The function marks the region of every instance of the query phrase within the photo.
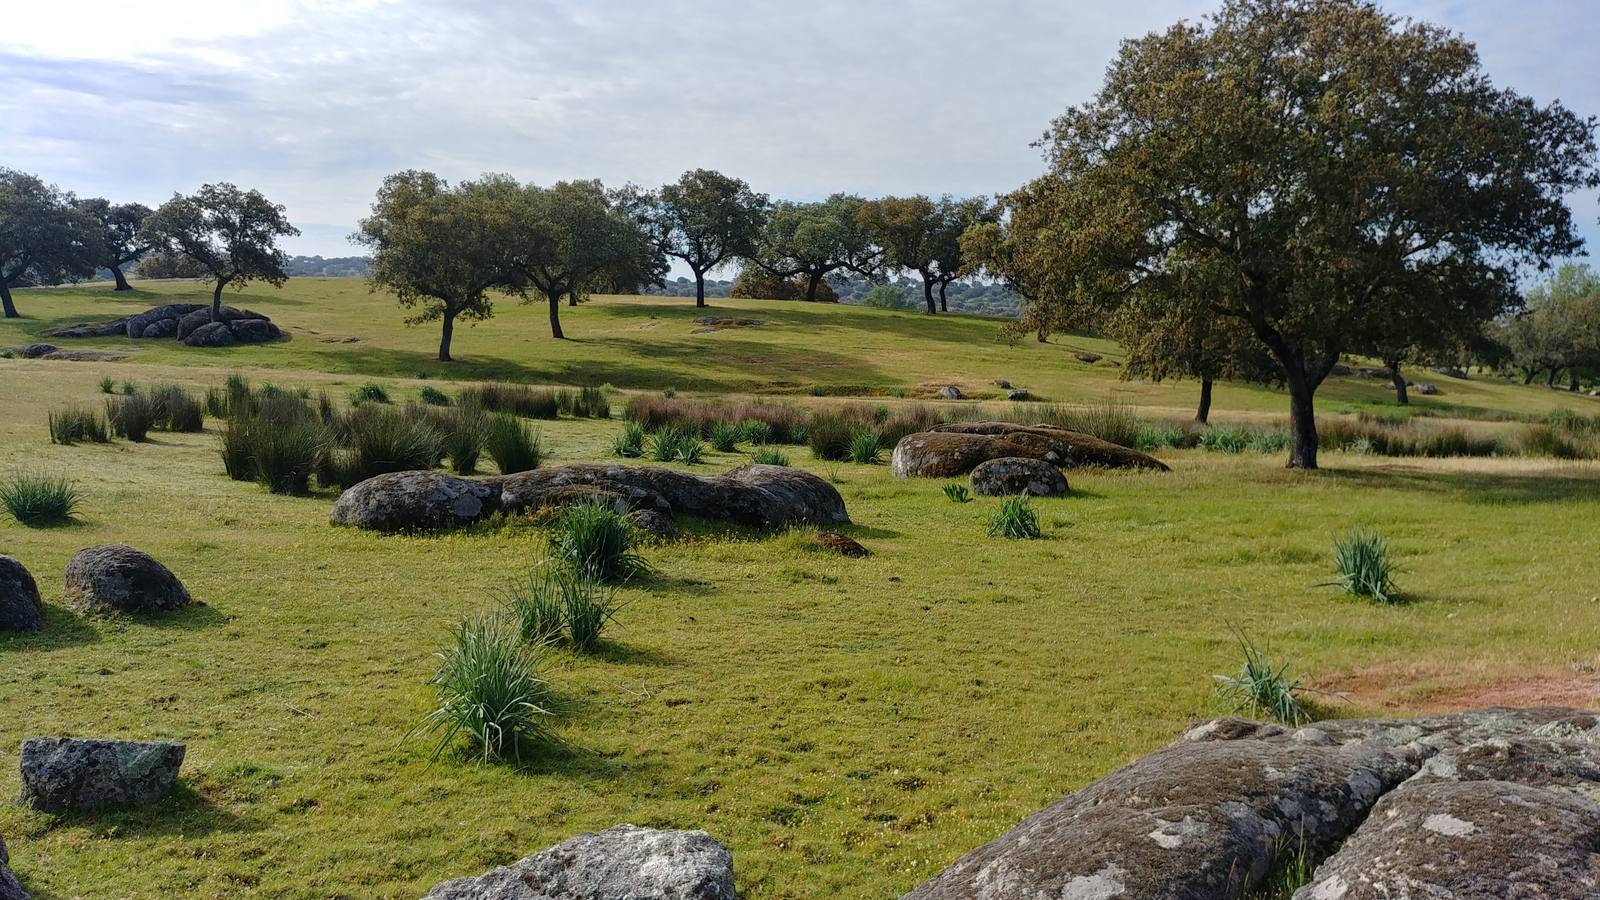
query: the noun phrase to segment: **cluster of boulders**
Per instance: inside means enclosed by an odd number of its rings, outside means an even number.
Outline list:
[[[1029,469],[1028,481],[1044,470],[1018,463],[1019,459],[1037,460],[1058,468],[1092,467],[1165,471],[1169,467],[1153,457],[1093,436],[1050,425],[1022,425],[1005,422],[946,423],[903,438],[892,452],[891,467],[896,477],[950,477],[967,474],[984,462],[1006,460],[1006,464],[993,467],[985,483],[1000,483],[1002,479],[1015,479],[1023,469]]]
[[[158,306],[134,315],[102,323],[82,323],[55,329],[48,334],[56,338],[119,337],[154,339],[175,339],[195,347],[216,347],[265,342],[283,337],[281,329],[262,314],[227,306],[214,311],[210,304],[174,303]]]
[[[573,464],[502,476],[470,479],[432,471],[409,471],[376,476],[345,490],[332,509],[331,522],[386,533],[440,530],[465,525],[499,514],[515,514],[587,502],[608,503],[633,516],[636,525],[660,535],[670,535],[673,515],[688,515],[765,529],[807,525],[847,524],[850,520],[841,495],[827,480],[794,467],[750,464],[716,476],[704,476],[658,467],[611,464]]]
[[[968,900],[981,897],[1141,898],[1154,897],[1236,898],[1263,887],[1275,867],[1302,856],[1316,866],[1310,882],[1294,893],[1295,900],[1393,900],[1397,898],[1600,897],[1600,716],[1575,709],[1478,711],[1417,720],[1345,720],[1292,728],[1224,717],[1193,728],[1174,743],[1036,813],[1007,834],[971,852],[908,894],[904,900]]]
[[[143,552],[122,544],[104,544],[83,549],[73,556],[66,566],[64,600],[77,612],[119,613],[157,613],[185,608],[194,602],[182,582],[161,563]],[[43,605],[35,579],[21,562],[9,556],[0,555],[0,631],[39,631],[43,625]]]

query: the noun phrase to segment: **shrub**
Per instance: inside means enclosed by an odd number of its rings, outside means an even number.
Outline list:
[[[566,604],[562,583],[569,576],[552,566],[542,564],[521,580],[514,582],[507,591],[505,605],[523,640],[538,645],[546,644],[559,638],[565,622]]]
[[[1043,412],[1028,410],[1030,417],[1086,434],[1126,447],[1132,447],[1137,443],[1144,426],[1131,406],[1113,401],[1081,407],[1046,408]]]
[[[124,381],[120,387],[121,394],[125,396],[130,396],[136,393],[137,390],[134,384],[128,381]]]
[[[386,404],[390,403],[390,396],[385,386],[377,383],[367,383],[357,388],[351,393],[350,400],[353,405],[359,405],[365,403],[371,403]]]
[[[670,462],[677,459],[681,443],[687,435],[671,426],[665,426],[651,434],[649,442],[650,458],[657,462]]]
[[[1241,428],[1214,425],[1207,428],[1200,435],[1199,444],[1202,448],[1209,451],[1234,454],[1241,453],[1250,445],[1251,433]]]
[[[153,406],[154,427],[173,432],[198,432],[202,430],[205,413],[205,406],[187,391],[175,385],[156,385],[150,389],[148,396]]]
[[[459,396],[461,404],[478,406],[485,410],[510,414],[528,418],[555,419],[559,414],[559,398],[557,392],[549,389],[510,383],[484,383],[464,389]]]
[[[815,457],[822,460],[837,461],[848,459],[850,455],[852,434],[848,425],[837,415],[823,415],[812,420],[807,429],[807,443]]]
[[[272,493],[285,494],[303,494],[307,492],[312,474],[321,471],[322,458],[328,447],[327,432],[321,424],[309,418],[302,418],[292,422],[267,424],[259,420],[241,420],[248,436],[250,464],[254,477]],[[230,420],[228,430],[235,428],[235,422]]]
[[[204,403],[207,414],[217,418],[227,417],[229,411],[228,404],[228,396],[225,390],[214,385],[207,388],[204,397]]]
[[[877,433],[869,429],[861,429],[854,432],[851,436],[849,444],[848,453],[850,460],[855,463],[868,465],[880,462],[880,439]]]
[[[105,422],[99,413],[89,408],[73,406],[59,411],[53,411],[48,414],[47,421],[52,443],[70,445],[83,441],[98,443],[106,443],[109,439]]]
[[[564,613],[571,645],[580,652],[590,652],[598,647],[603,629],[620,607],[616,602],[614,590],[590,578],[569,576],[560,580],[564,601]]]
[[[489,456],[493,459],[500,473],[508,475],[538,468],[543,461],[543,451],[539,432],[512,416],[504,414],[489,415],[485,428],[484,447]]]
[[[1148,453],[1155,450],[1191,446],[1189,432],[1180,426],[1151,424],[1145,424],[1141,426],[1139,435],[1132,446],[1137,450]]]
[[[1335,536],[1333,543],[1335,565],[1339,578],[1333,583],[1342,587],[1350,594],[1369,598],[1388,604],[1401,602],[1391,581],[1394,570],[1387,543],[1377,532],[1357,528],[1342,536]]]
[[[427,405],[436,406],[446,406],[450,405],[450,398],[440,390],[430,385],[425,385],[419,389],[418,395],[420,400]]]
[[[438,654],[440,665],[430,684],[436,689],[436,705],[418,727],[440,737],[434,756],[440,755],[464,734],[485,762],[511,757],[519,761],[526,742],[544,735],[550,714],[548,685],[538,676],[537,659],[522,641],[515,626],[500,615],[486,614],[464,620],[455,629],[452,645]]]
[[[674,387],[669,386],[662,391],[662,396],[667,399],[673,399],[677,395]]]
[[[1248,449],[1253,452],[1260,453],[1275,453],[1287,451],[1291,442],[1289,433],[1285,430],[1271,429],[1257,430],[1251,433],[1248,442]]]
[[[772,442],[772,427],[769,423],[758,420],[745,420],[738,426],[739,438],[742,442],[754,445],[764,445]]]
[[[235,416],[228,419],[220,434],[220,449],[225,471],[229,478],[236,481],[248,481],[256,479],[256,472],[254,464],[252,427],[254,423],[249,418],[242,416]]]
[[[899,288],[888,284],[876,284],[861,299],[861,305],[883,309],[908,309],[911,305],[905,292]]]
[[[786,454],[776,448],[768,447],[759,447],[752,452],[751,457],[752,463],[762,465],[789,466],[791,461]]]
[[[30,527],[42,527],[67,523],[73,518],[82,499],[82,493],[72,482],[63,477],[52,477],[16,472],[0,484],[0,503],[17,522]]]
[[[991,516],[988,527],[989,537],[1004,537],[1010,539],[1036,539],[1042,536],[1036,513],[1026,496],[1016,496],[1005,499],[997,510]]]
[[[144,441],[156,420],[156,408],[148,397],[136,393],[107,401],[106,407],[107,413],[106,417],[112,432],[116,435],[132,441]]]
[[[1247,638],[1240,634],[1239,639],[1244,658],[1239,674],[1234,676],[1214,675],[1219,695],[1234,706],[1231,711],[1259,718],[1265,715],[1294,727],[1307,719],[1307,714],[1295,695],[1300,689],[1300,679],[1289,677],[1289,662],[1277,667],[1264,652],[1256,648]]]
[[[593,580],[611,582],[623,580],[648,570],[644,560],[633,551],[634,541],[633,526],[625,516],[607,504],[595,501],[566,507],[559,515],[553,524],[549,539],[552,557],[568,567],[574,574]]]
[[[950,483],[943,486],[942,491],[945,497],[952,502],[959,503],[966,503],[971,502],[974,498],[967,487],[959,483]]]
[[[643,455],[646,435],[645,429],[639,422],[627,421],[618,435],[614,437],[612,444],[612,453],[617,456],[627,458],[637,458]]]
[[[392,408],[365,406],[352,410],[346,421],[347,433],[345,437],[348,453],[340,456],[337,467],[322,470],[331,474],[344,487],[381,474],[403,471],[434,468],[442,457],[442,444],[439,433],[426,420]],[[302,406],[309,418],[309,408]]]
[[[450,460],[452,472],[462,475],[473,474],[484,449],[486,426],[484,414],[476,407],[457,407],[434,420],[439,429],[441,453]]]
[[[593,386],[586,386],[579,389],[572,407],[572,415],[587,418],[610,419],[610,404],[602,388]]]
[[[673,448],[674,460],[689,465],[697,465],[703,460],[704,446],[699,439],[691,434],[684,434],[679,437]]]
[[[731,452],[735,451],[739,438],[739,428],[726,422],[718,421],[711,424],[707,436],[712,447],[719,452]]]
[[[1589,458],[1592,454],[1578,444],[1563,427],[1540,424],[1527,426],[1519,436],[1518,445],[1523,455],[1537,457],[1546,457],[1569,460]]]
[[[100,392],[106,394],[110,394],[114,393],[114,380],[108,376],[104,376],[99,379],[98,385]]]

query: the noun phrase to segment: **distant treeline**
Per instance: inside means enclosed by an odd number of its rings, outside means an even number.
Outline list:
[[[968,314],[1013,318],[1020,314],[1020,298],[1000,284],[971,281],[956,281],[948,287],[949,308],[953,311]],[[835,273],[824,279],[838,296],[838,302],[853,305],[864,305],[868,294],[874,286],[885,284],[852,274],[843,275]],[[909,310],[921,308],[922,283],[912,277],[900,276],[885,283],[904,297],[899,306]],[[648,285],[641,293],[651,296],[692,297],[696,295],[696,282],[686,277],[665,280],[662,286]],[[709,278],[705,280],[705,296],[727,298],[734,288],[735,281]]]

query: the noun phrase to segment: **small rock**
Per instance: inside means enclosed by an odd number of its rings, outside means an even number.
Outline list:
[[[158,612],[185,608],[193,602],[186,588],[170,570],[147,554],[126,545],[106,544],[80,550],[68,563],[65,576],[65,597],[73,608],[82,611],[135,612]]]
[[[23,741],[21,759],[22,803],[35,810],[55,813],[141,805],[158,801],[172,791],[185,753],[185,745],[177,742],[60,738],[36,738]]]
[[[236,343],[233,331],[226,322],[211,322],[196,329],[182,342],[186,345],[196,347],[221,347],[230,346]]]
[[[1447,366],[1438,366],[1431,369],[1435,373],[1458,379],[1466,379],[1469,377],[1466,371],[1459,368]]]
[[[1092,365],[1098,362],[1103,358],[1101,355],[1087,352],[1074,353],[1074,357],[1081,362]]]
[[[1365,368],[1360,368],[1355,371],[1355,376],[1360,378],[1381,379],[1388,379],[1391,377],[1389,372],[1383,369]]]
[[[1436,385],[1429,383],[1418,383],[1414,386],[1420,394],[1427,395],[1435,395],[1440,393],[1440,389]]]
[[[457,878],[434,887],[423,900],[735,900],[732,856],[726,848],[703,831],[660,830],[620,824],[604,831],[580,835],[508,866],[499,867],[479,877]]]
[[[1029,391],[1025,389],[1012,389],[1007,391],[1007,399],[1014,401],[1025,401],[1030,399],[1031,395]]]
[[[939,395],[945,399],[954,400],[964,399],[964,395],[960,389],[952,385],[947,385],[939,389]]]
[[[43,357],[60,349],[55,345],[44,343],[34,343],[19,348],[17,352],[22,358],[31,359],[35,359]]]
[[[1012,386],[1008,380],[1002,379],[997,379],[992,382],[995,386],[1004,389],[1010,389]]]
[[[37,631],[42,627],[42,602],[35,580],[24,566],[12,557],[0,555],[0,630]]]
[[[1054,496],[1068,494],[1069,488],[1067,480],[1058,467],[1043,460],[1018,457],[1002,457],[981,462],[972,470],[971,477],[974,493],[984,496],[1011,496],[1022,494],[1037,496]]]
[[[1337,376],[1349,376],[1352,372],[1351,366],[1341,363],[1337,363],[1330,369],[1330,374]]]
[[[869,555],[869,551],[858,542],[847,536],[837,532],[824,531],[817,534],[817,542],[826,549],[839,555],[852,558],[861,558]]]
[[[670,517],[660,511],[649,509],[639,509],[629,513],[628,518],[636,529],[658,541],[667,542],[675,540],[677,535],[676,529]]]

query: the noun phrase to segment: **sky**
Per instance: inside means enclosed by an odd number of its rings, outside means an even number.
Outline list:
[[[291,254],[354,255],[347,238],[385,175],[407,168],[427,168],[453,180],[502,171],[539,184],[577,177],[655,187],[699,166],[734,174],[776,198],[814,199],[832,192],[990,194],[1011,189],[1044,170],[1034,142],[1056,114],[1092,96],[1120,40],[1205,14],[1213,4],[1159,0],[809,0],[805,2],[629,0],[265,0],[17,1],[0,33],[0,165],[30,171],[79,194],[152,204],[210,181],[233,181],[283,204],[304,235],[285,244]],[[1475,41],[1495,82],[1587,114],[1600,114],[1600,82],[1592,69],[1600,22],[1589,0],[1389,0],[1387,10],[1449,27]],[[1600,204],[1592,193],[1572,198],[1586,238],[1600,253]]]

